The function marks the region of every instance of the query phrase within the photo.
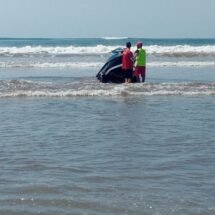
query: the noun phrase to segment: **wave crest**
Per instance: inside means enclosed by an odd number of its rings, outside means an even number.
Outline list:
[[[102,37],[102,39],[109,40],[119,40],[128,39],[128,37]]]
[[[21,61],[15,62],[11,61],[9,62],[0,62],[0,68],[96,68],[98,69],[102,67],[104,63],[102,62],[32,62],[28,61],[20,62]],[[208,67],[215,66],[215,62],[213,61],[186,61],[168,62],[165,61],[161,62],[149,62],[147,63],[147,67]]]
[[[215,83],[175,83],[151,83],[129,84],[131,85],[123,84],[119,85],[111,84],[103,84],[99,82],[92,80],[84,80],[76,82],[68,83],[57,83],[37,82],[22,80],[11,80],[9,81],[0,81],[0,97],[16,97],[20,96],[31,97],[71,97],[81,96],[85,97],[92,96],[96,97],[105,96],[198,96],[215,96]]]
[[[93,47],[85,46],[87,47],[81,46],[73,46],[59,47],[61,46],[55,47],[35,46],[13,47],[0,47],[0,56],[4,56],[35,55],[95,55],[108,54],[113,50],[119,47],[124,48],[121,46],[112,46],[98,45]],[[172,46],[164,46],[152,45],[150,46],[145,46],[148,55],[156,56],[179,57],[185,57],[206,56],[215,56],[215,45],[199,46],[182,45]],[[133,51],[136,49],[133,47]]]

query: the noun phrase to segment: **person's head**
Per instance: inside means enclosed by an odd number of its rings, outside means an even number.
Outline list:
[[[138,43],[137,41],[137,48],[142,48],[143,43],[139,41]]]
[[[128,42],[126,43],[126,47],[130,49],[131,48],[131,44],[132,43]]]

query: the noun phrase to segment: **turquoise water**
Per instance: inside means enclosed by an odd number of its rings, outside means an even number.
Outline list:
[[[100,83],[95,79],[95,75],[113,47],[122,45],[127,39],[114,40],[110,39],[82,39],[81,45],[79,39],[37,40],[26,40],[2,39],[0,43],[0,144],[0,214],[8,215],[35,214],[127,214],[180,215],[215,214],[214,204],[215,168],[214,156],[215,150],[215,119],[214,110],[215,100],[214,44],[213,40],[169,40],[146,40],[148,50],[156,50],[153,43],[162,51],[149,54],[149,65],[147,69],[147,82],[143,84],[119,85]],[[165,65],[155,63],[165,61]],[[172,45],[177,52],[171,51]],[[85,53],[87,46],[91,48]],[[133,39],[133,44],[138,39]]]

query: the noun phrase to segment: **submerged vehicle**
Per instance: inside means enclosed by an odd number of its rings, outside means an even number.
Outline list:
[[[120,48],[117,48],[111,52],[111,55],[107,61],[104,65],[100,70],[96,76],[98,80],[99,80],[104,83],[124,83],[125,79],[124,80],[124,75],[122,69],[122,54],[124,49]],[[134,81],[135,80],[131,81],[134,82]]]
[[[114,50],[111,53],[111,55],[107,61],[104,65],[100,70],[96,76],[98,80],[99,80],[104,83],[112,82],[113,83],[123,83],[124,81],[124,79],[121,67],[122,67],[122,55],[123,49],[119,48]]]

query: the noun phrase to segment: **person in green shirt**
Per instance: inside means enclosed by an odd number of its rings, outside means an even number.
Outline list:
[[[146,70],[146,53],[145,49],[142,48],[142,42],[138,42],[137,45],[137,50],[135,52],[135,63],[134,74],[133,74],[137,81],[138,82],[145,82]]]

